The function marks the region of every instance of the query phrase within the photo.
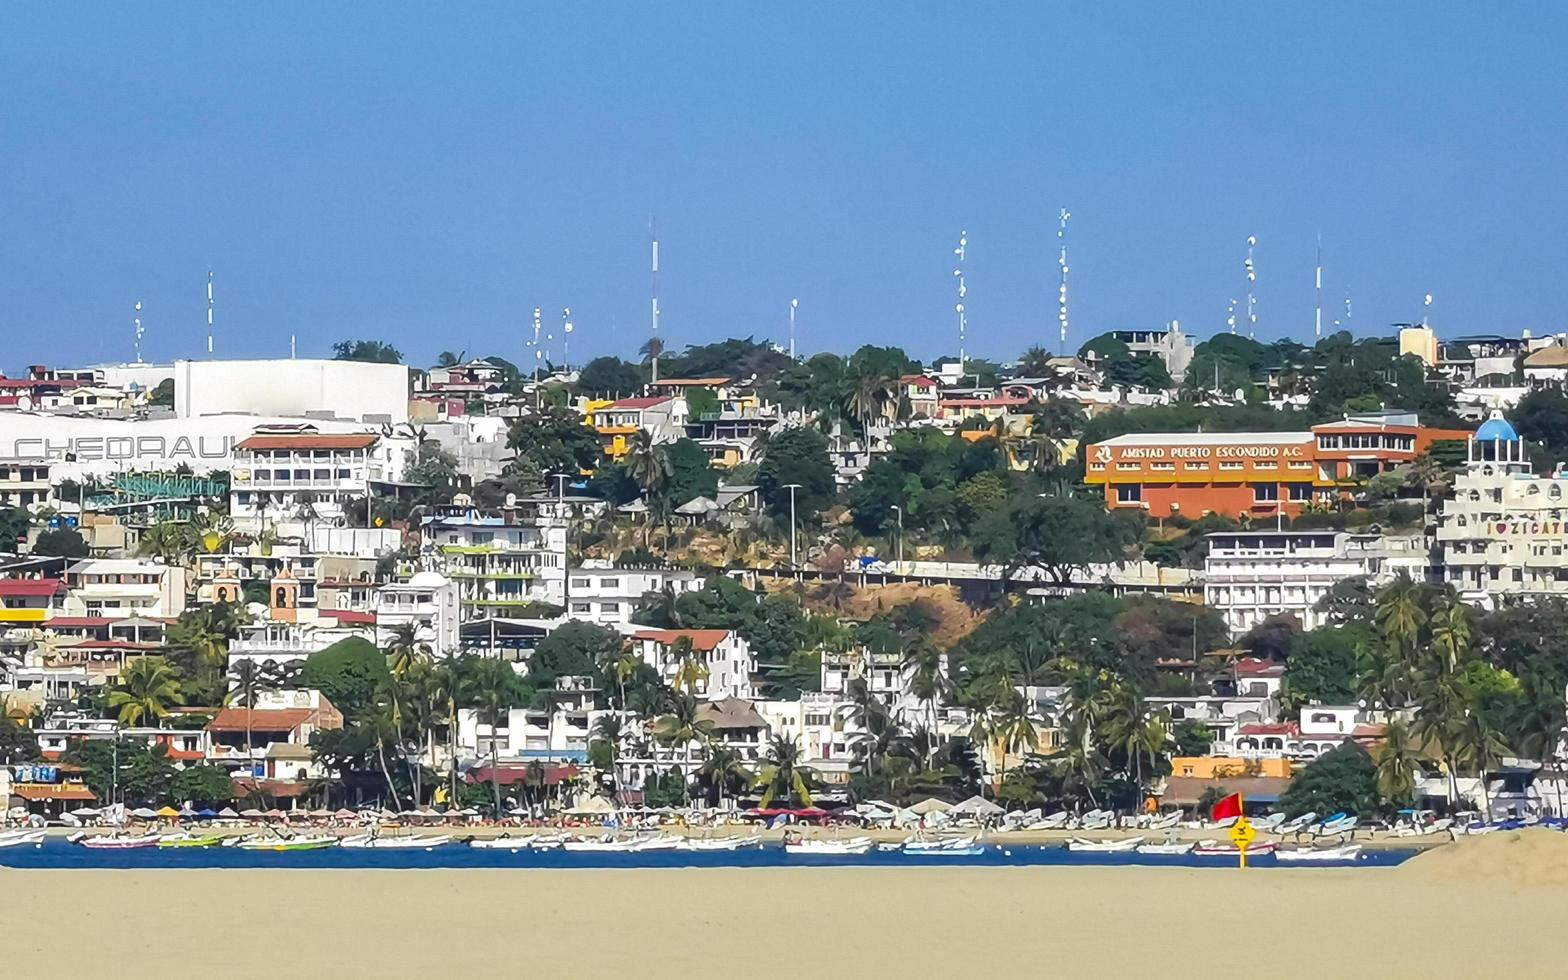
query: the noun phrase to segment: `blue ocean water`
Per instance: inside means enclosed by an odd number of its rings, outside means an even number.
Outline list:
[[[426,850],[331,849],[296,852],[249,851],[236,848],[151,848],[117,851],[88,849],[53,838],[41,847],[0,848],[0,866],[19,868],[106,868],[110,869],[233,868],[372,869],[622,868],[858,867],[1146,866],[1236,868],[1235,857],[1212,857],[1073,852],[1060,845],[990,846],[982,854],[949,857],[874,850],[859,856],[789,856],[777,845],[727,852],[664,852],[622,853],[475,849],[458,843]],[[1418,853],[1413,850],[1367,849],[1352,863],[1324,865],[1278,864],[1272,855],[1257,856],[1248,863],[1260,870],[1282,867],[1390,867]]]

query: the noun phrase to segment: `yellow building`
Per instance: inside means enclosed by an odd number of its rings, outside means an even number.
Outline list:
[[[1412,355],[1419,357],[1429,367],[1434,367],[1438,359],[1438,345],[1435,332],[1427,325],[1402,328],[1399,333],[1399,352],[1401,356]]]
[[[1287,758],[1270,758],[1248,759],[1236,757],[1210,756],[1194,757],[1175,757],[1171,760],[1172,776],[1201,779],[1222,779],[1246,776],[1253,776],[1286,779],[1292,778],[1294,770],[1292,761]]]

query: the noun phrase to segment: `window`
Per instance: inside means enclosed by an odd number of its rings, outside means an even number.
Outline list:
[[[1137,471],[1141,469],[1141,464],[1134,462],[1121,462],[1117,464],[1117,469],[1121,471]]]
[[[1223,461],[1219,463],[1219,469],[1224,470],[1241,470],[1243,467],[1243,463],[1238,461]]]
[[[1259,460],[1254,463],[1254,469],[1267,469],[1271,470],[1277,468],[1277,462],[1270,460]]]
[[[587,578],[572,578],[572,588],[583,589],[591,587],[591,579]]]
[[[1116,499],[1119,504],[1137,503],[1141,501],[1141,485],[1135,484],[1123,484],[1116,487]]]
[[[587,602],[572,602],[572,611],[575,613],[581,613],[586,614],[591,612],[591,604]]]
[[[1175,464],[1171,462],[1155,462],[1150,464],[1150,469],[1157,471],[1175,471]]]
[[[1297,461],[1293,460],[1288,463],[1288,468],[1292,469],[1305,470],[1311,469],[1313,465],[1311,461]]]
[[[1209,467],[1207,462],[1188,462],[1184,464],[1184,468],[1188,470],[1205,470]]]
[[[601,578],[601,587],[607,589],[619,588],[619,579],[615,577]]]
[[[1278,484],[1252,484],[1255,502],[1275,502],[1279,500],[1278,488]]]
[[[1311,484],[1299,483],[1288,484],[1289,500],[1298,502],[1311,500],[1313,488]]]

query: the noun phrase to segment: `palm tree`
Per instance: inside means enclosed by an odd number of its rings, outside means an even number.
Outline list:
[[[1441,672],[1450,674],[1456,672],[1463,661],[1468,658],[1471,646],[1472,636],[1468,607],[1449,591],[1438,597],[1429,620],[1432,650],[1440,657],[1438,667]]]
[[[1375,619],[1380,634],[1404,657],[1414,649],[1421,630],[1428,618],[1422,603],[1422,586],[1403,574],[1377,592]]]
[[[947,690],[947,681],[942,671],[942,653],[935,645],[926,644],[919,647],[914,657],[913,670],[910,679],[910,693],[925,706],[927,721],[925,728],[927,738],[925,761],[928,768],[932,765],[936,750],[936,703],[943,698]]]
[[[710,672],[703,659],[696,651],[691,636],[681,635],[676,638],[671,645],[670,653],[675,662],[675,672],[670,685],[678,692],[693,694],[698,683],[707,682]]]
[[[898,384],[896,379],[876,371],[863,369],[854,380],[846,395],[843,407],[845,414],[855,418],[860,424],[863,436],[867,441],[868,449],[872,422],[886,412],[887,406],[895,402],[898,394]]]
[[[704,760],[697,773],[702,783],[715,789],[717,798],[716,803],[722,808],[727,790],[737,793],[755,779],[735,751],[721,744],[714,744],[709,746]]]
[[[1417,689],[1415,699],[1419,709],[1410,728],[1415,738],[1427,744],[1436,746],[1448,775],[1450,804],[1458,801],[1457,773],[1458,763],[1459,723],[1467,709],[1465,695],[1452,675],[1433,677],[1424,681]]]
[[[499,783],[499,763],[498,730],[518,701],[518,677],[505,661],[486,659],[473,666],[471,696],[479,720],[490,725],[491,769],[495,812],[498,818],[502,810]]]
[[[1454,752],[1457,761],[1477,771],[1484,804],[1483,817],[1487,820],[1491,819],[1490,801],[1487,780],[1488,773],[1498,767],[1508,749],[1500,734],[1484,717],[1479,711],[1469,710],[1456,724],[1454,732],[1455,741]]]
[[[276,689],[271,675],[249,657],[235,663],[230,672],[234,684],[225,699],[229,703],[239,703],[244,706],[246,715],[246,759],[249,766],[253,749],[252,714],[259,694]]]
[[[458,798],[456,757],[457,721],[458,703],[467,696],[465,675],[459,672],[454,661],[448,661],[434,666],[432,673],[432,694],[437,704],[444,707],[448,754],[448,798],[454,801]]]
[[[1392,804],[1405,803],[1413,799],[1416,782],[1417,767],[1411,729],[1402,720],[1393,720],[1385,727],[1383,740],[1374,753],[1378,790],[1383,799]]]
[[[651,362],[651,381],[657,384],[659,359],[665,351],[665,343],[657,337],[652,337],[642,345],[639,352],[647,362]]]
[[[1561,785],[1562,769],[1560,751],[1565,731],[1568,727],[1568,705],[1560,690],[1554,690],[1550,683],[1543,683],[1537,674],[1525,671],[1520,678],[1524,701],[1523,709],[1516,723],[1520,733],[1521,751],[1540,762],[1544,770],[1552,774],[1557,802],[1557,816],[1564,815]]]
[[[669,713],[655,720],[653,730],[655,739],[668,748],[682,747],[684,757],[682,776],[683,799],[689,803],[689,777],[691,766],[691,744],[706,741],[712,731],[712,723],[698,718],[698,703],[690,694],[677,694],[672,701]]]
[[[401,679],[415,663],[421,660],[427,660],[433,656],[430,646],[419,638],[419,627],[413,623],[402,623],[392,627],[386,652],[388,657],[388,667],[393,676]]]
[[[185,699],[180,687],[180,672],[161,657],[143,656],[133,661],[121,675],[120,683],[108,696],[108,707],[117,708],[120,725],[137,726],[150,717],[158,720],[158,725],[168,714],[171,706],[183,704]]]
[[[649,508],[665,525],[664,539],[666,544],[668,540],[668,520],[669,502],[666,492],[673,474],[667,446],[654,443],[650,434],[645,430],[640,430],[633,435],[624,463],[627,473],[641,488]],[[648,535],[645,527],[644,546],[648,545]]]
[[[767,809],[782,792],[787,806],[798,798],[802,806],[811,807],[810,781],[814,775],[813,771],[802,763],[800,746],[793,738],[777,736],[771,739],[763,767],[756,777],[754,787],[763,790],[758,805]]]
[[[995,707],[992,731],[1001,753],[1001,776],[996,783],[994,789],[1000,789],[1001,779],[1005,779],[1009,752],[1020,755],[1035,750],[1039,744],[1039,733],[1031,715],[1028,703],[1022,694],[1010,688],[1006,696],[1002,697]]]
[[[593,725],[593,737],[607,745],[610,753],[610,767],[615,799],[619,802],[621,797],[621,785],[618,768],[618,763],[620,748],[625,736],[623,717],[616,714],[604,714]]]

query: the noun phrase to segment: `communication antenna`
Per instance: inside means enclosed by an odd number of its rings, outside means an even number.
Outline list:
[[[796,313],[798,308],[799,302],[798,298],[792,298],[790,302],[789,313],[789,356],[792,361],[796,356]]]
[[[1434,300],[1434,296],[1430,293],[1424,294],[1423,308],[1422,325],[1424,328],[1429,327],[1429,312]]]
[[[290,339],[290,359],[295,359],[296,355],[296,335],[291,334]]]
[[[1317,339],[1321,339],[1322,333],[1322,256],[1321,233],[1317,237],[1316,267],[1315,278],[1315,335]]]
[[[134,303],[134,314],[133,318],[134,330],[134,347],[136,364],[142,363],[141,342],[144,335],[144,329],[141,317],[142,304],[139,300]]]
[[[1256,235],[1249,235],[1247,239],[1247,255],[1244,265],[1247,283],[1246,304],[1246,311],[1249,324],[1249,338],[1255,336],[1257,321],[1256,308],[1255,285],[1257,278],[1254,256],[1254,250],[1258,240]]]
[[[1229,302],[1227,312],[1226,324],[1231,335],[1235,335],[1237,322],[1236,316],[1237,300],[1233,297]]]
[[[210,356],[214,351],[214,301],[213,284],[214,276],[213,271],[209,269],[207,284],[207,351]]]
[[[539,369],[543,354],[541,347],[542,313],[541,308],[535,307],[533,313],[533,339],[532,343],[534,364],[533,377],[536,405],[536,409],[540,407],[541,401],[539,383]]]
[[[958,281],[956,309],[958,320],[959,348],[959,375],[962,380],[965,363],[966,320],[965,299],[967,290],[963,267],[967,246],[967,231],[961,231],[958,247],[953,250],[957,260],[957,268],[952,272]]]
[[[574,329],[574,326],[571,319],[571,312],[570,308],[564,308],[562,313],[563,327],[563,366],[569,370],[569,346],[570,336]]]
[[[654,218],[650,214],[649,227],[651,247],[651,340],[657,341],[660,311],[658,284],[659,260],[659,242],[657,238]],[[657,343],[653,343],[650,349],[651,357],[651,383],[658,383],[659,349]]]
[[[1065,207],[1059,211],[1059,227],[1058,231],[1060,280],[1059,285],[1059,309],[1058,316],[1061,348],[1064,356],[1067,352],[1067,336],[1069,324],[1068,282],[1069,272],[1067,244],[1065,234],[1071,214]]]

